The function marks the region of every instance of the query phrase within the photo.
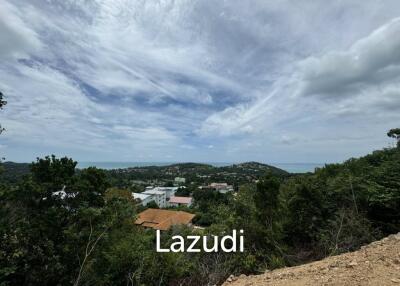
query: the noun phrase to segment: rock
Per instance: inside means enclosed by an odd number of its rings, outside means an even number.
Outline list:
[[[242,279],[246,277],[248,277],[244,274],[242,274],[238,277]]]
[[[349,265],[348,263],[346,267],[348,268],[352,268],[358,265],[359,264],[355,261],[350,262]]]
[[[396,283],[400,283],[400,279],[394,278],[390,280],[392,281],[390,282]]]

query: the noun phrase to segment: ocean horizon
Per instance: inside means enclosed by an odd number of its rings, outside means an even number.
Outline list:
[[[77,167],[82,169],[90,167],[95,167],[109,170],[112,169],[120,169],[136,167],[159,166],[166,166],[174,164],[186,163],[188,162],[96,162],[82,161],[78,163]],[[318,167],[323,167],[326,163],[262,163],[267,164],[281,169],[291,173],[301,173],[312,172]],[[240,164],[236,162],[195,162],[193,163],[208,164],[217,167],[230,166],[228,165]]]

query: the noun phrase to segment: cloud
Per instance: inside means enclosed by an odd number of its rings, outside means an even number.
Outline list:
[[[21,12],[13,6],[2,0],[0,3],[0,59],[5,59],[11,57],[27,57],[28,55],[39,51],[42,45],[36,32],[31,29],[21,18],[23,17]]]
[[[400,6],[398,0],[389,0],[384,4],[353,1],[327,3],[323,1],[304,2],[293,5],[292,1],[255,1],[251,3],[240,1],[132,1],[126,0],[104,1],[50,1],[0,0],[0,88],[6,95],[9,103],[1,116],[1,123],[8,129],[2,136],[6,146],[2,150],[11,158],[23,160],[51,152],[66,154],[85,160],[133,160],[143,158],[163,160],[166,154],[174,160],[226,161],[252,158],[266,160],[278,154],[296,160],[307,157],[302,150],[311,148],[316,156],[342,158],[345,150],[357,151],[355,140],[343,140],[343,147],[330,151],[321,139],[340,130],[340,138],[364,132],[378,134],[398,119],[399,42],[398,38]],[[368,138],[364,151],[382,143]]]
[[[270,90],[266,90],[264,94],[255,98],[254,102],[229,107],[220,112],[212,114],[203,124],[198,133],[204,135],[218,135],[229,136],[243,134],[268,134],[275,133],[279,126],[285,127],[292,124],[291,121],[313,121],[320,122],[332,120],[336,117],[350,118],[369,121],[371,114],[376,114],[385,110],[386,114],[382,114],[381,117],[391,116],[393,112],[399,111],[399,98],[398,88],[400,65],[400,38],[395,35],[400,34],[400,18],[396,18],[389,21],[366,36],[355,41],[347,51],[329,51],[319,56],[313,56],[298,60],[290,76],[275,81]],[[325,102],[320,100],[330,99],[335,101]]]
[[[335,98],[356,95],[366,88],[380,84],[385,84],[391,80],[399,79],[400,63],[400,29],[400,18],[396,18],[374,31],[369,35],[353,44],[348,51],[330,52],[320,57],[311,57],[301,62],[301,79],[303,83],[301,90],[301,94],[306,95],[310,95],[314,94],[322,97]]]

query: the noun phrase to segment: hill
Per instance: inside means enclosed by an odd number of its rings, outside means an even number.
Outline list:
[[[276,167],[269,165],[257,162],[251,161],[253,162],[246,162],[238,164],[234,164],[229,166],[224,167],[220,167],[220,169],[232,170],[236,170],[239,172],[245,172],[249,173],[256,172],[261,172],[265,173],[268,172],[274,175],[282,176],[286,176],[289,174],[288,172]]]
[[[163,166],[147,166],[105,170],[112,182],[119,187],[124,187],[131,186],[133,181],[142,181],[144,185],[148,185],[149,183],[161,185],[171,184],[177,176],[185,178],[187,182],[192,182],[195,184],[205,184],[213,182],[226,182],[236,186],[256,181],[267,173],[281,177],[287,177],[289,173],[281,169],[268,165],[256,162],[248,162],[226,166],[217,167],[209,164],[187,162],[189,163],[179,163]],[[29,163],[22,163],[6,162],[2,164],[4,172],[0,172],[0,179],[10,183],[14,183],[30,172]]]
[[[183,177],[188,182],[195,184],[207,184],[213,182],[225,182],[236,186],[257,181],[267,173],[281,177],[288,177],[289,173],[281,169],[268,165],[255,162],[244,163],[218,167],[207,164],[197,163],[180,163],[164,166],[154,166],[136,167],[121,169],[108,170],[106,171],[112,179],[124,186],[130,185],[132,181],[142,180],[148,182],[152,181],[155,184],[167,184],[172,182],[177,177]]]
[[[23,176],[29,174],[30,171],[29,166],[31,164],[25,163],[5,162],[0,165],[3,169],[0,169],[0,179],[6,182],[11,183],[15,183],[19,181]]]
[[[286,286],[325,285],[400,285],[400,233],[386,237],[381,240],[362,247],[357,251],[335,256],[332,256],[319,261],[294,267],[285,268],[267,272],[260,275],[247,276],[243,275],[236,277],[231,276],[223,285],[228,286],[259,286],[263,285]]]

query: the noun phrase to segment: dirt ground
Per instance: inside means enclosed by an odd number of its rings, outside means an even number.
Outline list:
[[[223,286],[257,286],[261,285],[288,286],[323,285],[385,285],[400,286],[400,233],[385,238],[362,247],[360,250],[326,258],[320,261],[293,267],[278,269],[259,275],[248,276],[242,275],[238,277],[230,276]]]

